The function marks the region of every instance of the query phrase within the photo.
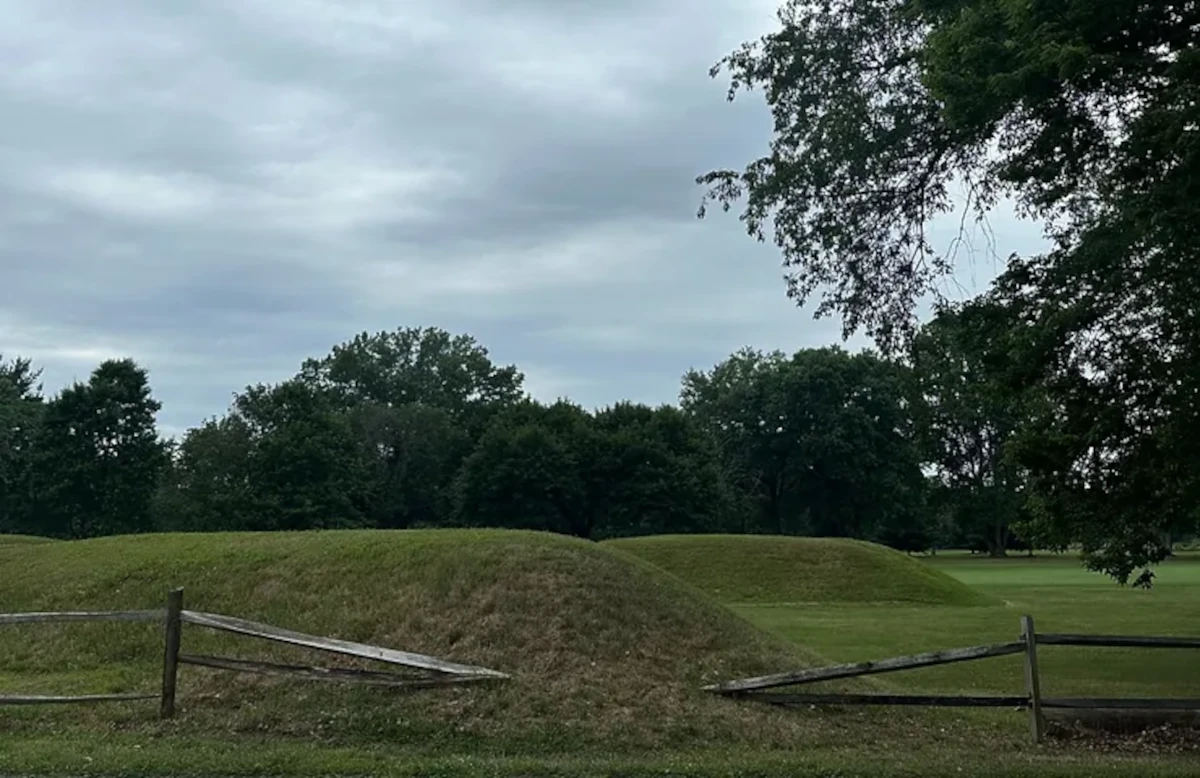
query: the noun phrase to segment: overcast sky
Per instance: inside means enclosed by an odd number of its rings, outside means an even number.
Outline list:
[[[707,67],[738,43],[774,29],[774,3],[766,0],[510,0],[8,0],[0,36],[0,354],[29,356],[44,368],[48,392],[85,376],[104,357],[132,356],[150,370],[164,431],[172,434],[226,409],[232,393],[251,382],[280,380],[358,331],[429,325],[472,334],[502,363],[517,362],[537,398],[570,397],[590,407],[626,398],[653,403],[674,401],[685,369],[710,366],[741,345],[789,349],[840,341],[840,321],[816,320],[786,300],[777,251],[748,239],[732,214],[698,221],[696,175],[714,167],[739,166],[765,151],[770,119],[756,94],[726,104],[725,83],[707,78]],[[992,220],[997,255],[1037,247],[1038,229],[1002,215]],[[981,290],[997,267],[981,248],[957,279],[967,292]]]

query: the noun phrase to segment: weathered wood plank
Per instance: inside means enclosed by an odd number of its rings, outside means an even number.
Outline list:
[[[181,617],[183,601],[183,589],[177,588],[168,593],[164,630],[164,657],[160,706],[160,718],[166,719],[174,716],[179,654],[181,641]]]
[[[62,612],[36,612],[0,614],[0,625],[36,623],[51,623],[105,621],[158,621],[163,619],[165,614],[164,610],[139,610],[137,611],[84,611]]]
[[[1037,643],[1043,645],[1060,645],[1094,647],[1162,648],[1187,649],[1200,649],[1200,638],[1190,637],[1117,636],[1043,633],[1037,635]]]
[[[332,638],[314,636],[233,617],[185,610],[182,614],[183,621],[191,624],[293,645],[393,664],[455,675],[486,676],[494,679],[509,678],[506,674],[490,669],[451,662],[424,655]]]
[[[1021,653],[1025,651],[1025,642],[1020,642],[968,647],[872,661],[837,665],[780,674],[736,680],[704,687],[706,691],[725,694],[799,684],[878,674],[922,667],[941,665]]]
[[[1042,698],[1041,702],[1043,709],[1079,709],[1148,710],[1177,711],[1200,711],[1200,699],[1168,698]]]
[[[476,682],[497,680],[494,676],[443,675],[418,677],[377,671],[280,664],[222,657],[190,655],[180,655],[179,661],[185,664],[232,671],[272,676],[291,677],[306,680],[351,683],[412,688],[428,688]]]
[[[133,701],[158,699],[159,694],[150,694],[131,693],[127,694],[107,694],[67,696],[55,695],[0,695],[0,705],[27,705],[108,702]]]
[[[1026,689],[1029,696],[1030,723],[1031,731],[1035,743],[1041,743],[1045,736],[1045,722],[1041,708],[1041,697],[1037,650],[1037,636],[1033,619],[1029,614],[1021,617],[1021,635],[1025,645],[1025,671]]]
[[[963,707],[993,707],[1022,708],[1030,704],[1026,697],[933,695],[851,694],[787,694],[754,692],[740,695],[736,698],[792,707],[815,705],[865,705]]]

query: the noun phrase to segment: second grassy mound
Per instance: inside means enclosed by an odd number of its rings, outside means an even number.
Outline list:
[[[759,604],[813,602],[905,602],[944,605],[972,605],[995,604],[994,600],[918,560],[880,545],[855,540],[754,535],[667,535],[613,540],[607,544],[647,561],[679,577],[722,602],[733,604]]]

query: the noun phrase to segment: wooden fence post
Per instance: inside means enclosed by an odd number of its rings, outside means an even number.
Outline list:
[[[165,623],[165,642],[160,712],[160,718],[171,718],[175,712],[175,696],[181,637],[181,616],[183,600],[183,588],[171,590],[168,595]]]
[[[1036,743],[1042,743],[1045,733],[1045,723],[1042,713],[1042,703],[1037,655],[1037,643],[1034,622],[1032,616],[1024,615],[1021,619],[1021,636],[1026,645],[1025,656],[1025,674],[1027,691],[1029,698],[1031,732]]]

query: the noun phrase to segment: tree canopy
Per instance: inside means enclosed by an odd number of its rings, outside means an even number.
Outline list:
[[[852,355],[837,348],[803,350],[790,357],[778,352],[767,354],[748,349],[738,352],[708,372],[691,371],[683,378],[682,406],[705,424],[726,453],[727,467],[760,509],[760,529],[777,533],[798,532],[820,535],[866,537],[892,520],[891,513],[905,514],[904,521],[916,521],[921,508],[920,462],[913,444],[911,425],[904,408],[900,368],[867,353]]]
[[[730,99],[742,89],[761,88],[774,116],[774,137],[767,153],[741,170],[716,170],[698,179],[709,187],[706,201],[728,208],[741,200],[747,229],[762,240],[770,230],[789,270],[789,292],[802,302],[819,293],[818,313],[840,313],[848,330],[865,329],[888,352],[912,338],[916,301],[938,293],[955,264],[955,252],[931,243],[930,219],[954,210],[978,219],[1006,197],[1022,214],[1043,223],[1053,249],[1039,256],[1014,257],[987,297],[1007,314],[1005,390],[1018,396],[1036,384],[1040,398],[1012,454],[1027,471],[1033,522],[1044,535],[1082,542],[1089,564],[1125,580],[1170,552],[1163,533],[1196,526],[1200,468],[1185,441],[1199,433],[1200,283],[1191,268],[1198,241],[1200,89],[1200,10],[1194,3],[1115,0],[1099,8],[1089,0],[791,0],[779,12],[780,29],[731,53],[713,69],[731,77]]]

